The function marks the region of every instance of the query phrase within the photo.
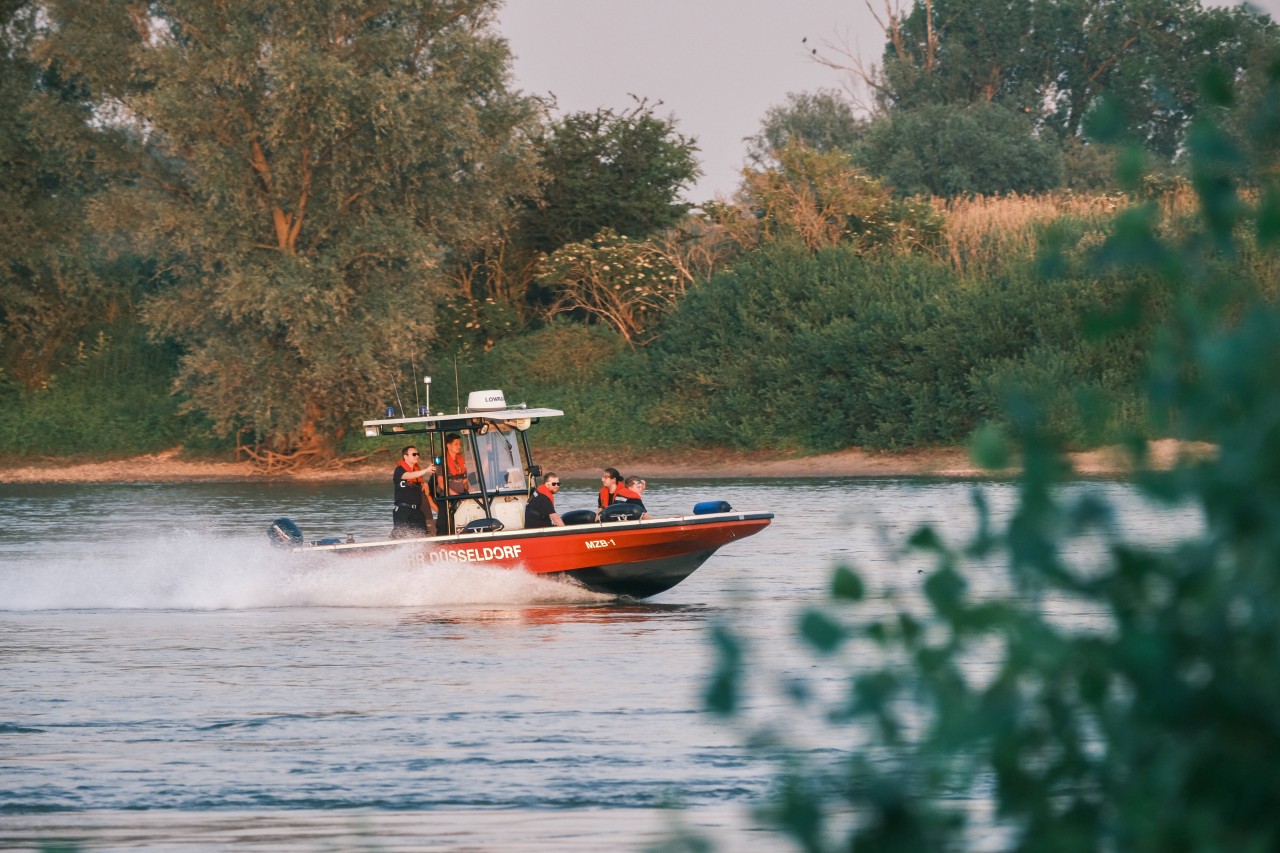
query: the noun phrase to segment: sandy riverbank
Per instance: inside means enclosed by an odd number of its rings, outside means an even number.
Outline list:
[[[670,454],[646,456],[617,455],[610,458],[551,450],[540,454],[539,463],[568,479],[594,479],[603,465],[615,466],[625,474],[638,473],[649,479],[715,478],[788,478],[935,476],[942,477],[970,477],[982,474],[963,448],[925,450],[901,454],[871,453],[856,449],[811,456],[777,456],[727,451],[694,451],[674,459]],[[289,474],[265,475],[246,463],[185,458],[176,451],[105,462],[87,462],[45,459],[24,463],[0,464],[0,483],[248,481],[274,477],[308,481],[352,481],[377,479],[395,463],[391,453],[366,461],[342,465],[326,465]],[[1111,448],[1071,455],[1074,470],[1082,476],[1122,475],[1128,470],[1124,454]],[[1173,441],[1158,441],[1151,444],[1151,458],[1157,466],[1169,466],[1186,448]]]

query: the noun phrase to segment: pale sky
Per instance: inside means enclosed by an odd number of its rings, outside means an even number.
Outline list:
[[[696,203],[734,192],[745,157],[744,138],[757,133],[767,108],[784,103],[787,93],[846,88],[847,76],[812,61],[808,51],[824,42],[848,45],[870,61],[878,61],[885,40],[863,0],[507,0],[497,27],[511,46],[516,87],[532,94],[555,94],[560,114],[610,107],[623,111],[634,104],[629,94],[662,102],[656,114],[675,118],[680,132],[697,140],[704,175],[686,197]],[[1280,0],[1259,0],[1254,5],[1280,20]],[[885,0],[870,0],[878,11]],[[1222,1],[1205,5],[1232,5]]]

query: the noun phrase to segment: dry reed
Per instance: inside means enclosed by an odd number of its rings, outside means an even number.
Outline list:
[[[1135,203],[1134,197],[1121,193],[1093,194],[1062,192],[1034,195],[978,196],[952,199],[932,198],[931,203],[946,221],[942,251],[957,272],[981,274],[995,270],[1010,257],[1034,257],[1039,250],[1048,226],[1055,222],[1073,221],[1082,235],[1081,242],[1100,241],[1119,212]],[[1183,184],[1155,195],[1165,222],[1192,210],[1196,202],[1194,194]]]

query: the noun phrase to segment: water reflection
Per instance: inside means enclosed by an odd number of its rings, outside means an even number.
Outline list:
[[[398,621],[402,625],[444,625],[451,626],[493,624],[549,625],[570,624],[616,624],[639,623],[672,618],[690,622],[701,621],[718,609],[704,604],[658,603],[617,600],[603,603],[551,604],[534,606],[492,607],[442,612],[435,610],[422,610],[407,614]]]

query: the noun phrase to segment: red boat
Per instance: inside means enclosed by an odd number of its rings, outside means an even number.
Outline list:
[[[461,494],[445,494],[445,488],[434,491],[447,534],[422,538],[359,542],[328,539],[307,543],[293,521],[279,518],[267,531],[273,542],[300,550],[358,556],[404,548],[426,568],[446,561],[520,570],[539,575],[569,579],[592,591],[639,599],[666,591],[690,575],[722,546],[761,531],[771,523],[772,512],[736,512],[723,500],[699,503],[688,516],[640,519],[635,506],[617,503],[598,516],[594,510],[563,512],[564,526],[524,529],[524,510],[542,472],[532,460],[527,430],[545,418],[563,416],[560,410],[507,405],[502,391],[472,392],[464,413],[431,415],[423,407],[419,416],[364,421],[365,435],[413,440],[423,455],[441,465],[446,435],[462,437],[468,484]]]

